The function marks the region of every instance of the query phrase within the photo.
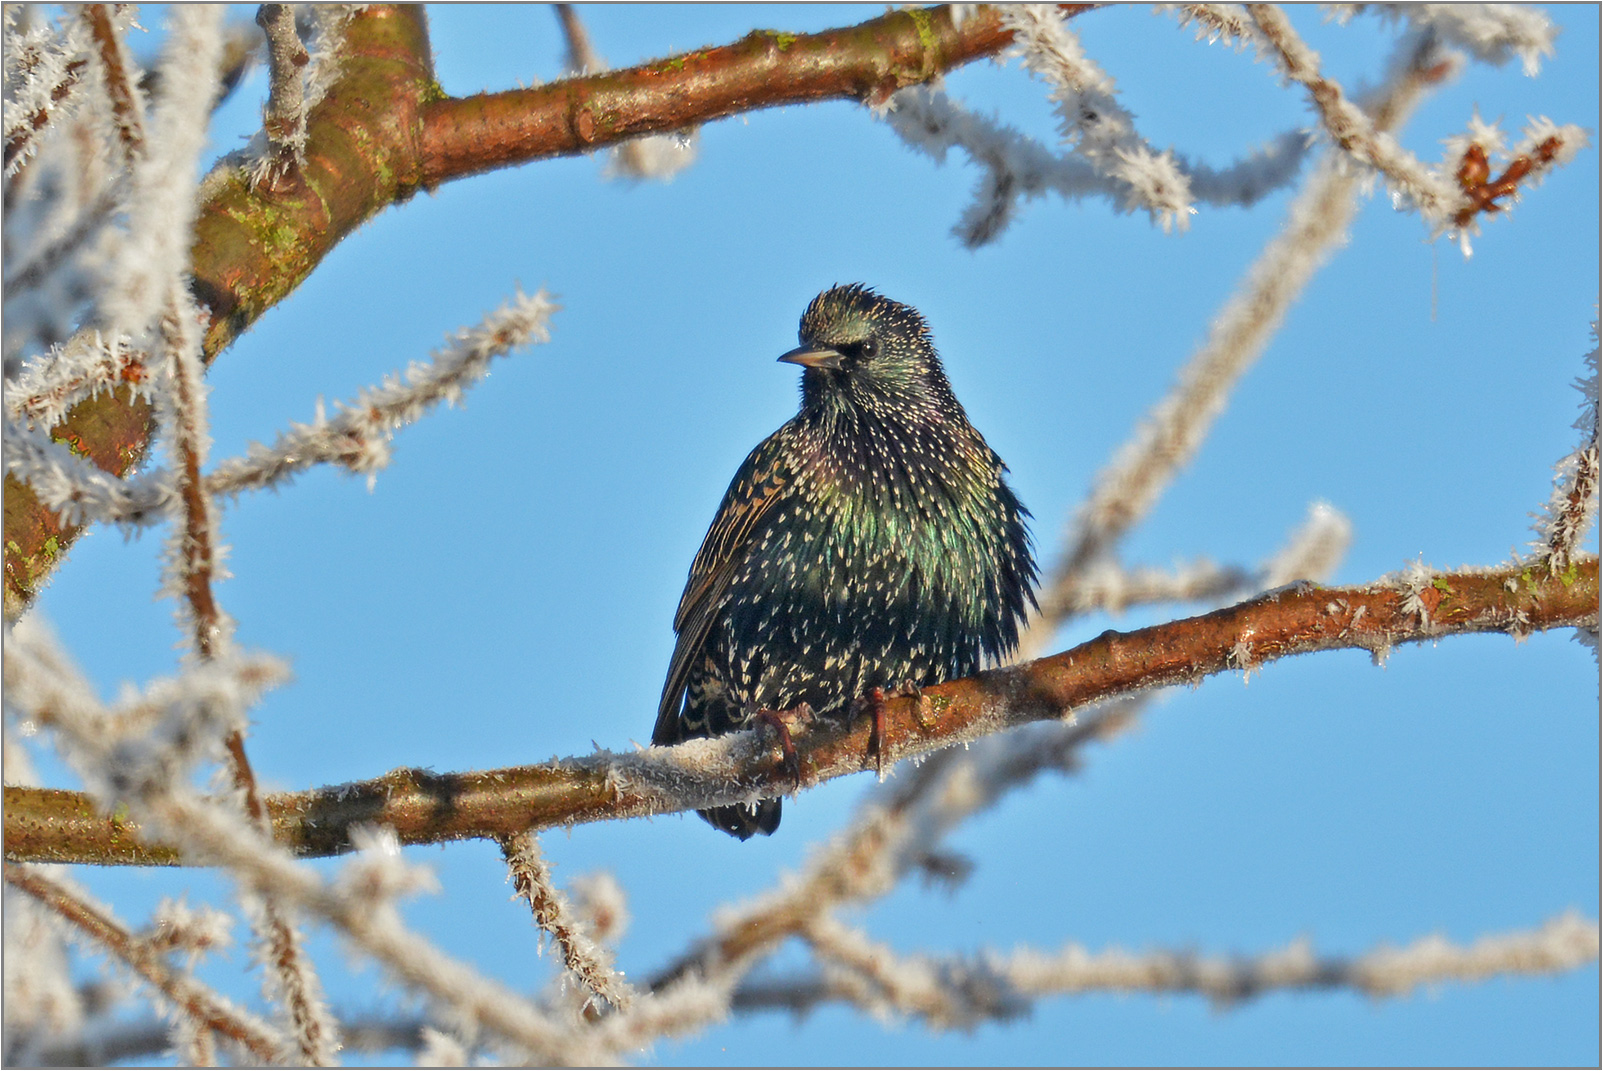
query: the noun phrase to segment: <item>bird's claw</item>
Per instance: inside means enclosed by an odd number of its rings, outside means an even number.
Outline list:
[[[784,712],[764,709],[756,712],[753,716],[754,720],[765,724],[774,729],[778,736],[785,767],[791,774],[795,791],[801,788],[801,771],[798,753]],[[807,704],[799,704],[792,713],[792,717],[803,718],[810,716],[811,711]]]

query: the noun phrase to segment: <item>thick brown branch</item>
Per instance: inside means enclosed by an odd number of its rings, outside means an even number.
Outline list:
[[[1587,557],[1556,578],[1543,567],[1522,564],[1484,572],[1422,573],[1412,582],[1389,580],[1354,588],[1290,587],[1213,613],[1125,633],[1110,631],[1063,654],[926,689],[921,698],[887,700],[885,748],[893,760],[921,755],[1031,721],[1062,718],[1078,707],[1147,688],[1195,680],[1224,671],[1253,669],[1295,653],[1356,648],[1382,654],[1398,644],[1476,632],[1528,633],[1558,627],[1598,627],[1598,558]],[[608,753],[532,766],[451,775],[403,768],[375,780],[269,797],[276,838],[303,856],[334,855],[350,849],[350,829],[363,823],[393,826],[403,843],[430,843],[469,838],[502,839],[526,830],[708,807],[790,790],[792,773],[766,729],[624,755]],[[115,815],[101,816],[83,793],[6,786],[5,849],[8,860],[170,865],[180,861],[173,849],[139,843],[137,829]],[[874,767],[868,720],[847,724],[825,719],[792,730],[805,786]]]
[[[684,54],[643,65],[537,87],[434,102],[423,109],[422,172],[425,185],[526,161],[585,152],[637,136],[684,129],[734,114],[783,105],[839,98],[879,103],[900,88],[925,82],[943,72],[1002,49],[1011,39],[995,12],[984,7],[955,27],[948,7],[898,10],[859,25],[807,35],[759,29],[731,44]],[[1091,5],[1063,5],[1072,14]]]

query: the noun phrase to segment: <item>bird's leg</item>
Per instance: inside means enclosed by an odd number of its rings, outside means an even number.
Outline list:
[[[876,771],[880,780],[884,781],[885,761],[885,742],[887,734],[886,701],[892,698],[913,698],[915,702],[915,715],[921,727],[927,728],[929,724],[928,716],[930,709],[929,700],[924,696],[922,686],[910,680],[888,690],[882,687],[874,687],[861,702],[872,712],[873,721],[870,738],[870,750],[876,761]]]
[[[774,729],[778,735],[785,766],[792,774],[795,790],[801,789],[801,771],[799,758],[784,712],[763,709],[755,712],[752,717],[753,721],[764,723]],[[806,703],[797,705],[790,713],[791,717],[799,719],[811,718],[811,709]]]
[[[870,738],[870,749],[875,758],[877,777],[882,783],[885,779],[884,764],[884,752],[886,732],[886,692],[884,688],[875,686],[869,693],[867,700],[873,719]]]

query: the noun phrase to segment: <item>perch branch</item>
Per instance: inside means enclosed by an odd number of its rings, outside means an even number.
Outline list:
[[[1597,627],[1599,593],[1597,557],[1577,558],[1561,577],[1525,562],[1494,569],[1436,573],[1420,568],[1361,587],[1292,586],[1204,615],[1124,633],[1112,631],[1059,655],[925,689],[922,697],[887,701],[884,747],[891,761],[924,754],[1032,721],[1064,718],[1085,705],[1152,687],[1194,681],[1219,672],[1253,670],[1286,656],[1323,650],[1363,649],[1381,658],[1396,645],[1466,633],[1499,632],[1517,636],[1559,627]],[[766,730],[623,754],[607,752],[535,766],[450,774],[404,768],[370,781],[277,795],[266,800],[277,840],[304,857],[348,852],[352,827],[363,824],[390,825],[403,843],[430,843],[469,838],[499,839],[533,829],[726,805],[785,792],[793,782],[785,758]],[[142,843],[135,824],[99,813],[91,798],[74,791],[5,787],[5,848],[9,860],[170,866],[181,861],[169,846]],[[791,730],[805,786],[874,767],[870,725],[821,720]]]

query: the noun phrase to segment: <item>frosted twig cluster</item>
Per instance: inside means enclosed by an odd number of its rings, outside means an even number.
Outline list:
[[[82,894],[37,867],[6,863],[3,872],[8,886],[23,891],[74,928],[90,944],[110,951],[114,957],[167,1001],[180,1021],[186,1020],[237,1044],[252,1061],[276,1062],[285,1050],[285,1041],[269,1025],[190,975],[171,966],[165,954],[174,946],[171,932],[146,939],[136,936],[110,912],[84,898]]]
[[[1256,26],[1285,75],[1306,88],[1329,137],[1349,158],[1381,173],[1398,204],[1409,204],[1418,210],[1434,234],[1456,231],[1467,255],[1472,225],[1480,213],[1500,210],[1495,198],[1516,194],[1522,180],[1529,187],[1554,167],[1570,160],[1586,142],[1585,132],[1575,125],[1560,127],[1545,118],[1534,119],[1503,176],[1489,185],[1484,146],[1479,157],[1449,157],[1440,167],[1430,168],[1417,159],[1351,101],[1337,82],[1321,74],[1318,54],[1308,47],[1278,6],[1254,3],[1248,6]],[[1533,62],[1529,42],[1524,47],[1528,66]]]
[[[940,91],[918,86],[894,94],[881,118],[910,146],[941,162],[950,148],[959,148],[985,170],[971,203],[953,231],[968,247],[977,247],[998,238],[1014,218],[1020,200],[1054,192],[1070,201],[1096,196],[1122,206],[1131,191],[1128,184],[1076,153],[1061,156],[1029,136],[996,120],[973,113]],[[1303,133],[1292,130],[1277,137],[1264,147],[1220,170],[1175,156],[1173,162],[1188,183],[1193,200],[1217,206],[1249,206],[1294,180],[1306,156],[1309,141]]]
[[[1041,612],[1021,639],[1020,658],[1044,649],[1060,623],[1089,603],[1079,591],[1087,575],[1107,561],[1124,534],[1149,511],[1172,479],[1194,455],[1225,406],[1236,383],[1263,352],[1293,302],[1344,236],[1356,210],[1357,179],[1332,158],[1319,163],[1289,210],[1286,225],[1251,265],[1238,291],[1216,317],[1202,346],[1188,360],[1171,392],[1152,408],[1136,434],[1099,475],[1070,530],[1059,562],[1045,577],[1040,598]],[[1428,39],[1414,38],[1401,44],[1402,61],[1372,107],[1380,129],[1399,125],[1423,90],[1441,76],[1433,70],[1444,61]]]
[[[1520,60],[1525,74],[1533,77],[1539,73],[1542,59],[1553,55],[1558,30],[1541,8],[1531,5],[1499,3],[1423,4],[1380,3],[1376,4],[1325,4],[1328,13],[1343,22],[1360,12],[1374,12],[1390,20],[1405,21],[1416,29],[1428,29],[1436,33],[1444,43],[1467,50],[1477,61],[1500,66],[1515,58]]]

